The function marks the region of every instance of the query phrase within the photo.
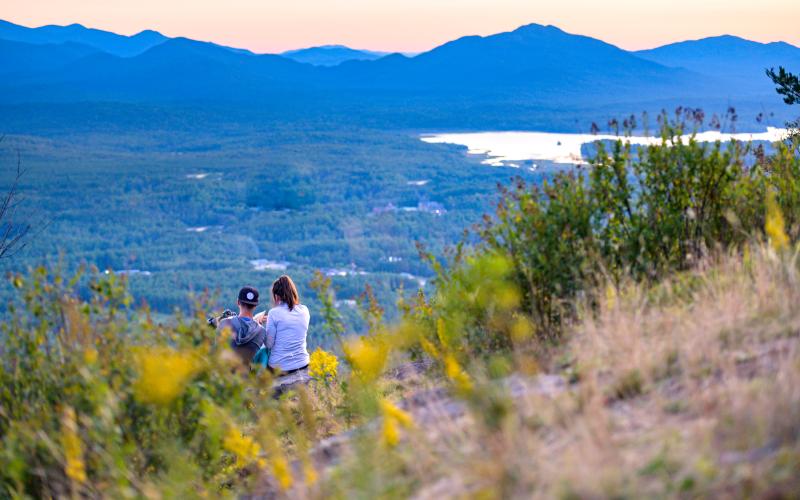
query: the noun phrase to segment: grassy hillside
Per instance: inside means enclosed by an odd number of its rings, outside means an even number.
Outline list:
[[[375,446],[352,439],[331,463],[331,440],[323,441],[316,456],[325,466],[325,480],[320,487],[303,482],[287,493],[291,496],[382,496],[526,498],[756,497],[792,497],[798,488],[800,400],[800,317],[795,306],[800,297],[797,252],[783,259],[766,247],[755,247],[745,257],[729,256],[703,265],[701,269],[665,280],[652,288],[630,285],[610,290],[605,299],[566,330],[564,343],[541,358],[519,348],[505,365],[496,358],[480,368],[466,367],[474,385],[465,389],[457,371],[445,369],[440,378],[425,375],[399,380],[390,376],[380,386],[402,394],[402,405],[412,422],[397,447]],[[269,479],[257,486],[262,493],[277,487]],[[450,396],[429,387],[453,386]]]
[[[318,272],[312,282],[333,351],[314,350],[309,371],[312,380],[273,400],[274,375],[246,367],[204,322],[209,303],[202,299],[167,322],[157,322],[147,308],[139,308],[119,276],[90,273],[72,278],[40,268],[10,277],[16,296],[4,324],[0,376],[0,486],[10,496],[232,496],[244,494],[309,498],[482,496],[493,497],[790,497],[797,492],[800,457],[800,319],[796,305],[800,299],[799,143],[779,143],[770,154],[743,144],[700,144],[681,134],[685,124],[664,121],[663,144],[632,150],[620,142],[599,150],[586,177],[566,172],[539,186],[518,182],[504,193],[495,218],[478,230],[474,246],[460,247],[445,261],[426,254],[436,278],[429,292],[405,295],[399,320],[390,321],[370,288],[365,289],[362,311],[368,335],[351,337],[338,312],[329,277]],[[89,283],[84,294],[74,288],[81,281]]]

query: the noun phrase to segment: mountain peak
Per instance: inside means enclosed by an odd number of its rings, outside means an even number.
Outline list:
[[[514,32],[537,31],[545,31],[564,32],[556,26],[552,25],[544,25],[536,23],[530,23],[518,27]]]
[[[300,62],[310,64],[317,66],[335,66],[347,61],[360,60],[374,60],[382,57],[386,55],[385,53],[351,48],[347,46],[339,44],[329,44],[282,52],[281,56]]]
[[[99,29],[90,28],[78,23],[74,23],[67,25],[48,25],[35,28],[27,27],[5,21],[0,24],[0,37],[7,40],[38,45],[53,44],[78,43],[115,56],[128,57],[137,55],[166,40],[164,36],[152,30],[146,30],[134,36],[126,36]]]
[[[800,67],[800,49],[784,42],[763,43],[742,38],[734,35],[726,34],[699,39],[673,43],[655,48],[636,52],[636,56],[673,68],[684,68],[694,72],[727,78],[754,93],[770,94],[773,90],[772,83],[764,75],[765,68],[777,66]]]
[[[166,38],[164,35],[157,31],[150,29],[146,29],[139,32],[134,35],[131,36],[133,37],[148,36],[154,36]]]

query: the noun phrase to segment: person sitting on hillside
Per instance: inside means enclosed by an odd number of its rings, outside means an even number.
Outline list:
[[[263,312],[256,315],[255,320],[266,327],[267,335],[266,348],[271,349],[268,362],[268,366],[271,371],[286,374],[297,372],[307,368],[310,359],[307,349],[307,335],[310,319],[310,315],[307,307],[299,303],[299,296],[295,285],[289,276],[283,275],[274,282],[272,288],[274,307],[267,312]]]
[[[259,302],[259,294],[257,289],[246,285],[239,291],[237,303],[239,310],[239,315],[222,319],[218,325],[218,331],[230,333],[230,347],[241,357],[243,362],[247,364],[251,363],[255,355],[266,342],[267,338],[267,333],[264,327],[254,320],[253,313]]]

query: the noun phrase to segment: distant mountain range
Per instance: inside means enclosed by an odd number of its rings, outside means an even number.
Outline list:
[[[169,39],[163,35],[153,30],[146,30],[132,36],[119,35],[111,32],[85,27],[79,24],[73,24],[66,26],[49,25],[36,28],[29,28],[0,20],[0,39],[31,44],[52,44],[57,45],[68,43],[82,45],[120,57],[128,57],[137,55]]]
[[[732,80],[746,87],[748,82],[754,84],[753,88],[772,90],[772,83],[764,77],[765,68],[783,66],[796,71],[800,69],[800,48],[784,42],[762,43],[747,40],[736,36],[725,35],[675,43],[652,49],[635,52],[638,57],[670,67],[681,67],[696,72]]]
[[[325,45],[320,46],[288,51],[281,53],[280,55],[294,60],[299,62],[306,63],[318,66],[335,66],[343,62],[353,60],[374,60],[388,55],[388,53],[365,50],[354,49],[341,45]]]
[[[323,95],[332,102],[342,95],[352,100],[369,99],[395,108],[414,99],[430,99],[429,113],[457,101],[462,108],[488,106],[500,109],[528,105],[590,107],[649,101],[679,100],[699,106],[710,100],[763,100],[780,103],[763,71],[767,67],[780,65],[800,71],[800,48],[782,42],[765,44],[727,36],[677,43],[646,51],[630,52],[593,38],[567,33],[553,26],[527,25],[510,32],[460,38],[413,57],[352,49],[342,46],[325,46],[292,51],[279,55],[262,54],[183,38],[169,38],[150,30],[129,37],[77,25],[28,28],[0,20],[0,98],[0,102],[123,100],[157,102],[196,100],[269,102],[277,95]]]

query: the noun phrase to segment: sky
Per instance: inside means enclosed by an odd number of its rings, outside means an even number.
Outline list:
[[[763,42],[782,40],[800,46],[800,0],[421,0],[0,0],[0,18],[28,26],[75,23],[125,34],[133,34],[144,29],[154,29],[170,36],[181,36],[264,52],[275,52],[316,45],[337,43],[353,47],[385,51],[420,52],[464,35],[486,35],[509,30],[528,23],[551,24],[569,32],[596,37],[629,50],[650,48],[667,43],[722,34],[732,34]]]

